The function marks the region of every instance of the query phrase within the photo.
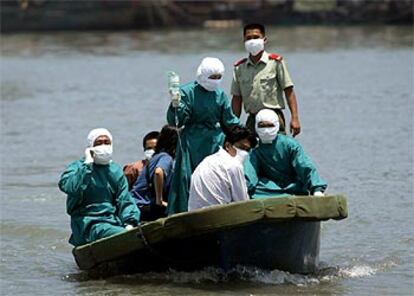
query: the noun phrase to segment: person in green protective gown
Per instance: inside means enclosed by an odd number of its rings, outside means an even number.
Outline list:
[[[278,117],[274,111],[267,109],[262,109],[256,116],[256,132],[260,139],[259,145],[251,153],[249,159],[244,165],[246,179],[249,192],[252,198],[257,198],[282,195],[308,195],[323,196],[328,184],[320,178],[315,166],[310,158],[304,151],[302,147],[295,139],[278,133],[279,127]]]
[[[222,129],[234,125],[240,125],[239,119],[233,114],[229,100],[223,90],[219,88],[220,83],[224,72],[224,66],[220,60],[216,58],[204,58],[198,68],[196,81],[184,85],[180,87],[180,94],[177,96],[172,95],[172,102],[167,112],[167,120],[170,125],[177,125],[177,127],[182,127],[180,138],[177,144],[176,160],[172,182],[168,199],[168,206],[167,211],[169,215],[176,213],[187,211],[188,205],[189,188],[192,174],[199,163],[207,156],[215,153],[223,143],[225,137]]]
[[[59,182],[59,186],[60,190],[67,194],[67,203],[66,201],[67,212],[71,217],[71,224],[72,234],[69,241],[73,246],[78,246],[92,242],[98,239],[122,232],[138,225],[140,218],[140,213],[128,191],[128,184],[121,167],[112,161],[112,137],[108,130],[100,128],[91,131],[88,136],[88,147],[85,151],[85,157],[70,164],[63,173]]]

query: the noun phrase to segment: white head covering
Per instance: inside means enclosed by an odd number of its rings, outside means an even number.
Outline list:
[[[277,134],[278,130],[279,131],[280,124],[279,123],[279,118],[276,113],[275,111],[268,109],[262,109],[256,115],[256,121],[255,125],[256,133],[258,133],[260,137],[260,131],[258,128],[258,126],[259,122],[264,121],[268,121],[272,123],[276,127],[270,129],[274,130],[273,131],[272,134],[275,130]]]
[[[202,60],[197,70],[196,79],[197,82],[203,86],[205,85],[208,80],[208,79],[211,75],[218,74],[223,75],[225,70],[223,63],[217,58],[209,57],[207,57]]]
[[[277,136],[277,134],[279,130],[279,120],[277,114],[272,110],[268,109],[264,109],[260,111],[259,111],[255,118],[256,122],[255,123],[255,129],[261,141],[261,143],[265,144],[269,144],[273,142]],[[264,127],[260,128],[259,129],[258,124],[263,121],[267,121],[272,123],[275,127]]]
[[[262,110],[258,112],[255,118],[255,127],[257,130],[258,126],[258,123],[262,121],[267,121],[273,123],[275,127],[279,130],[279,120],[277,115],[275,111],[268,109],[262,109]]]
[[[93,145],[95,141],[99,136],[103,136],[104,135],[108,136],[112,143],[112,136],[110,132],[107,129],[103,128],[97,128],[90,131],[87,138],[88,147],[93,147]]]

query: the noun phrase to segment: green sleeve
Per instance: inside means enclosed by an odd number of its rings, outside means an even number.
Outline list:
[[[91,164],[85,164],[82,159],[69,165],[62,174],[58,185],[59,185],[60,190],[67,194],[67,210],[68,214],[72,213],[72,212],[78,205],[82,203],[83,198],[83,194],[90,182],[92,175],[92,169]]]
[[[252,196],[254,193],[259,180],[258,174],[259,170],[259,163],[256,155],[254,151],[252,152],[251,152],[248,158],[244,163],[244,172],[246,180],[246,183],[249,195]]]
[[[239,118],[234,114],[231,107],[230,102],[228,98],[224,92],[222,92],[221,97],[223,104],[221,123],[223,125],[227,127],[234,125],[241,125]]]
[[[169,125],[178,126],[176,127],[181,127],[187,123],[191,118],[192,112],[192,104],[190,99],[188,95],[182,91],[180,91],[181,95],[181,100],[178,106],[179,107],[174,108],[171,103],[170,105],[167,112],[167,121]],[[178,123],[176,123],[176,118],[178,121]]]
[[[139,224],[140,218],[140,212],[132,198],[128,190],[128,185],[126,177],[122,175],[119,180],[118,184],[119,184],[116,200],[117,211],[117,215],[125,226],[127,224],[135,226]]]
[[[315,166],[310,158],[304,151],[301,145],[297,143],[291,147],[292,151],[291,150],[292,160],[292,165],[294,168],[300,181],[304,184],[306,189],[312,194],[316,191],[324,191],[327,187],[327,183],[323,180],[320,177]]]

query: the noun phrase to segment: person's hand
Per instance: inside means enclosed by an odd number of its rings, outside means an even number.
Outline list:
[[[316,193],[315,191],[313,195],[318,197],[322,197],[326,195],[324,193],[320,191],[316,191]]]
[[[301,128],[300,123],[298,119],[292,119],[290,123],[290,132],[292,135],[294,137],[300,133],[301,132]]]
[[[93,157],[92,155],[93,149],[89,147],[85,149],[85,158],[84,163],[87,164],[93,163]]]
[[[178,107],[181,100],[181,96],[179,91],[170,91],[170,96],[172,105],[174,108]]]
[[[132,225],[126,225],[125,228],[128,232],[130,230],[134,228],[133,227]]]

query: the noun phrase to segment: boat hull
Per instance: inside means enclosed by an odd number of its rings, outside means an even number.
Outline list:
[[[340,195],[322,198],[306,197],[272,198],[235,203],[229,205],[212,207],[192,212],[178,214],[139,226],[129,231],[82,246],[75,248],[73,252],[79,267],[84,270],[98,271],[101,275],[107,275],[153,271],[161,271],[170,269],[190,271],[212,266],[228,270],[240,265],[257,267],[263,269],[278,269],[294,273],[312,273],[317,271],[319,262],[320,230],[320,222],[329,219],[339,220],[347,217],[347,208],[346,199]]]
[[[170,269],[186,271],[198,270],[210,266],[217,267],[227,271],[238,266],[249,266],[271,270],[275,269],[304,274],[317,272],[319,261],[320,229],[320,222],[293,221],[291,222],[275,222],[269,223],[261,222],[222,231],[193,236],[183,239],[160,243],[138,250],[116,260],[100,264],[95,270],[102,274],[125,274],[154,271],[162,271]]]

